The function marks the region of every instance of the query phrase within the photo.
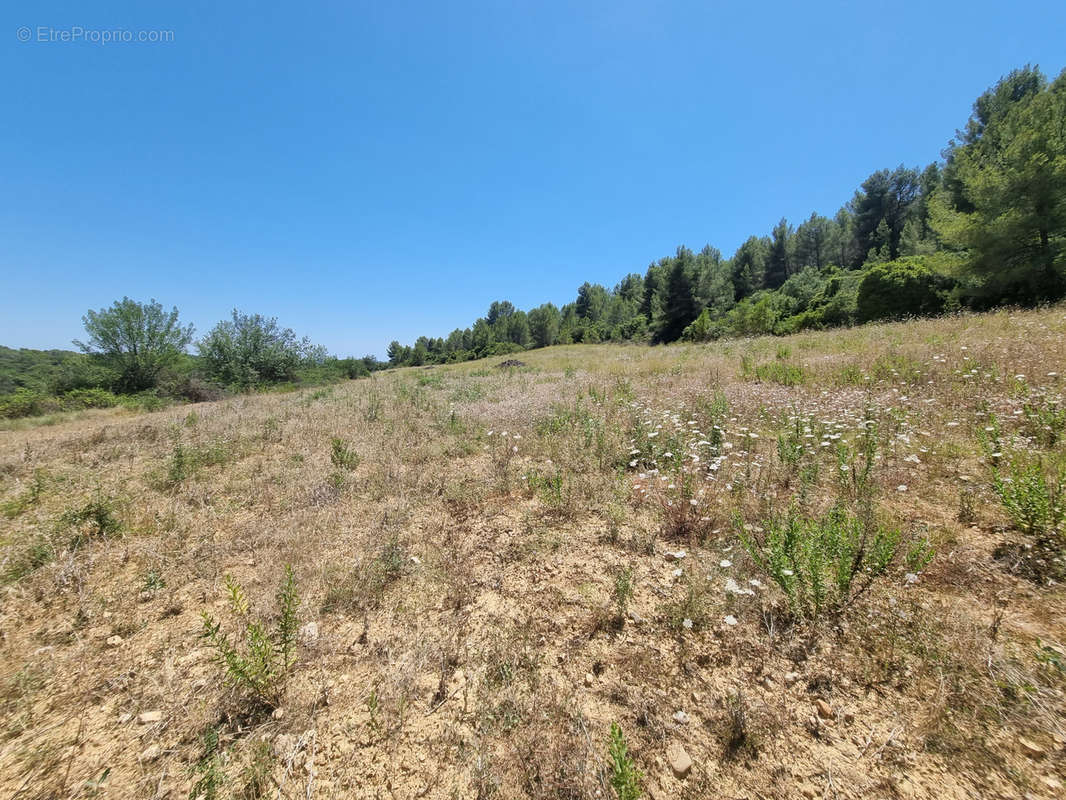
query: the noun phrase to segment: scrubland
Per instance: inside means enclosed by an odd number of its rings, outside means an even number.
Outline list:
[[[522,353],[522,366],[501,367],[498,360],[396,370],[322,389],[248,396],[143,414],[108,408],[0,429],[0,793],[10,798],[524,798],[1061,797],[1066,776],[1066,621],[1063,617],[1066,311],[1062,306],[693,346],[581,345]]]

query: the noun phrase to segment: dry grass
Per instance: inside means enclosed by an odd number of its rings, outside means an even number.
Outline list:
[[[1066,780],[1066,636],[1061,579],[1052,567],[1037,574],[995,554],[1030,543],[999,506],[980,439],[995,413],[1004,457],[1062,464],[1066,437],[1053,435],[1066,369],[1066,317],[1059,307],[702,346],[578,346],[528,352],[525,368],[498,370],[493,361],[392,372],[326,389],[246,397],[138,415],[109,409],[0,430],[0,792],[6,797],[189,797],[267,797],[608,798],[607,732],[617,721],[654,797],[1054,797]],[[789,509],[813,517],[839,502],[936,549],[932,563],[915,573],[902,548],[887,572],[845,610],[802,619],[740,544],[744,525],[757,541],[766,520]],[[305,631],[279,710],[272,715],[228,689],[200,634],[200,613],[224,614],[226,574],[244,585],[254,618],[270,618],[286,563],[296,569]],[[687,779],[673,777],[665,752],[681,742],[695,762]],[[878,442],[865,483],[862,433],[870,427]]]

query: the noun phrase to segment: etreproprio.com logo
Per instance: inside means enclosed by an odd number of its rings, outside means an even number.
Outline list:
[[[117,28],[93,28],[81,26],[58,27],[48,26],[20,26],[16,31],[17,41],[28,43],[83,43],[98,44],[147,43],[169,43],[174,41],[174,30],[134,30]]]

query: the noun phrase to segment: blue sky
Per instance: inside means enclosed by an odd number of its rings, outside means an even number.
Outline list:
[[[1030,61],[1054,76],[1065,66],[1066,5],[1059,2],[732,3],[663,1],[365,2],[53,2],[43,1],[0,10],[0,65],[6,78],[0,113],[0,345],[63,348],[82,334],[81,315],[125,295],[177,306],[202,334],[234,307],[271,316],[341,355],[382,354],[389,340],[446,334],[473,321],[496,298],[524,307],[570,301],[584,279],[611,285],[677,248],[712,243],[728,255],[750,234],[765,234],[782,215],[797,223],[813,211],[832,214],[874,169],[931,162],[967,118],[974,98],[1005,73]],[[38,41],[81,30],[173,31],[172,41],[157,43]]]

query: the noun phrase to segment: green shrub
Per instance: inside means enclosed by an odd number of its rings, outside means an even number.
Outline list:
[[[1046,470],[1041,460],[1034,460],[1027,463],[1010,462],[1006,477],[998,467],[993,467],[993,487],[1015,528],[1033,537],[1063,539],[1066,535],[1062,525],[1066,519],[1066,472],[1061,469]]]
[[[1052,448],[1066,436],[1066,407],[1053,400],[1049,401],[1031,401],[1024,404],[1023,408],[1025,420],[1024,430],[1027,435],[1045,448]]]
[[[20,515],[31,506],[38,504],[44,492],[48,476],[45,470],[39,468],[34,471],[33,482],[23,493],[10,500],[0,503],[0,514],[10,519]]]
[[[108,408],[119,404],[119,398],[109,390],[98,388],[83,388],[69,391],[62,395],[61,401],[65,408],[73,410],[92,408]]]
[[[276,597],[280,613],[277,621],[272,628],[262,621],[249,619],[249,604],[240,585],[230,575],[225,578],[232,613],[239,628],[232,638],[222,630],[222,622],[214,620],[206,610],[202,612],[202,637],[215,649],[217,662],[222,669],[224,685],[238,689],[264,705],[274,709],[280,702],[287,678],[295,661],[295,652],[297,641],[299,599],[297,593],[295,575],[291,565],[286,565],[284,578]]]
[[[169,403],[166,399],[158,395],[151,391],[146,391],[135,394],[127,395],[121,395],[119,398],[121,405],[132,410],[142,412],[149,412],[161,410],[167,407]]]
[[[10,583],[15,582],[32,573],[55,558],[55,550],[51,542],[44,536],[38,534],[30,537],[6,555],[0,574],[0,583]]]
[[[634,572],[631,566],[617,570],[615,577],[613,588],[613,594],[619,619],[624,622],[628,603],[632,599],[634,592]]]
[[[321,348],[313,346],[307,338],[298,339],[292,330],[280,326],[275,318],[267,318],[257,314],[243,314],[234,308],[231,320],[219,322],[197,345],[205,372],[210,379],[223,385],[249,388],[262,384],[279,383],[295,380],[298,368],[319,366],[325,359]]]
[[[863,322],[881,319],[898,319],[910,316],[926,316],[938,314],[944,309],[946,295],[950,285],[950,280],[931,269],[923,256],[914,256],[871,266],[865,273],[859,285],[856,301],[856,313],[858,321]]]
[[[795,329],[822,328],[850,325],[855,321],[858,286],[862,278],[862,273],[857,271],[839,270],[830,275],[821,290],[810,300],[808,310],[800,314]]]
[[[161,490],[172,489],[193,476],[203,467],[225,464],[235,456],[235,444],[221,437],[217,437],[204,444],[194,445],[184,445],[179,441],[175,441],[170,457],[162,474],[158,471],[154,472],[149,480],[153,487]]]
[[[331,441],[331,462],[335,467],[342,468],[349,470],[355,470],[358,466],[361,460],[357,452],[344,440],[338,437],[333,437]]]
[[[221,746],[218,727],[210,726],[204,732],[201,739],[202,749],[202,754],[193,767],[193,773],[197,776],[190,793],[190,798],[202,798],[202,800],[217,800],[226,781],[224,766],[225,751]]]
[[[0,418],[7,418],[11,419],[32,416],[38,416],[60,410],[62,406],[57,399],[36,391],[24,388],[17,388],[14,393],[0,398]]]
[[[74,529],[71,546],[78,547],[96,538],[107,538],[118,533],[122,526],[116,515],[114,500],[98,493],[81,507],[69,510],[60,517],[58,527],[62,530]]]
[[[608,752],[609,764],[611,769],[610,784],[614,790],[618,800],[638,800],[642,794],[640,784],[643,776],[641,771],[637,768],[628,752],[627,743],[620,726],[616,723],[611,724]]]
[[[754,369],[754,376],[757,380],[776,383],[785,386],[792,386],[803,385],[807,379],[806,371],[800,366],[785,363],[780,360],[758,365]]]
[[[885,574],[899,551],[903,537],[898,529],[885,527],[870,519],[859,518],[838,505],[819,518],[803,519],[794,508],[785,517],[768,520],[764,530],[744,525],[739,533],[742,543],[760,569],[779,586],[788,600],[791,610],[798,616],[812,618],[828,611],[841,611],[868,589],[876,579]],[[911,555],[912,568],[921,568],[932,555],[922,542]]]

